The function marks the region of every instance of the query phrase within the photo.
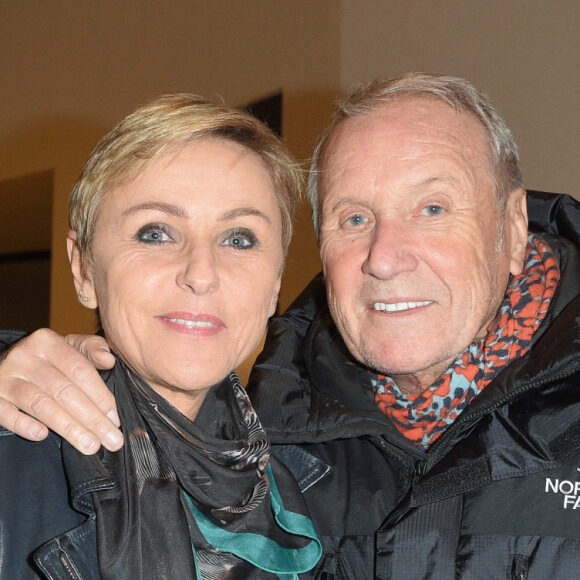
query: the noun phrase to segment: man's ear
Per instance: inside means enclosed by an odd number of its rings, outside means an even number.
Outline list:
[[[274,315],[276,311],[277,307],[279,294],[281,286],[281,277],[280,275],[275,283],[271,300],[270,310],[268,316],[270,317]]]
[[[524,256],[528,238],[528,221],[526,192],[523,188],[519,188],[509,193],[506,206],[506,218],[505,222],[507,230],[506,241],[509,245],[510,257],[510,273],[515,276],[521,273],[523,269]]]
[[[81,304],[87,308],[94,309],[98,308],[98,302],[93,281],[92,270],[89,266],[84,263],[82,253],[78,245],[78,236],[77,232],[73,230],[68,230],[66,238],[67,246],[67,250],[77,296]]]

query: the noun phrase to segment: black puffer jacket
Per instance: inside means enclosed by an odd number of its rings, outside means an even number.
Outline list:
[[[563,276],[547,317],[537,334],[529,354],[511,363],[472,403],[426,454],[407,441],[375,406],[366,371],[349,356],[328,312],[321,278],[315,279],[284,315],[273,320],[265,349],[250,378],[250,395],[279,456],[292,469],[302,487],[315,524],[324,543],[325,555],[313,577],[325,579],[466,580],[491,579],[567,580],[580,577],[580,205],[567,196],[529,194],[530,229],[542,234],[558,256]]]

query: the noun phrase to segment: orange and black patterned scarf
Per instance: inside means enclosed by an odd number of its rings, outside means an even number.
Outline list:
[[[384,375],[371,372],[371,379],[377,405],[393,422],[399,431],[418,446],[427,449],[507,364],[525,354],[529,350],[532,338],[545,316],[560,279],[558,262],[546,242],[534,235],[530,235],[524,259],[524,270],[520,275],[512,277],[497,316],[489,326],[487,336],[474,342],[459,356],[442,377],[421,394],[403,394],[392,379]]]

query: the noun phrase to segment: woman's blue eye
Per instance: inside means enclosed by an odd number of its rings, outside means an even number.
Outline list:
[[[255,246],[257,242],[256,236],[249,230],[242,228],[229,233],[226,237],[223,243],[226,246],[242,250],[249,249]]]
[[[160,244],[170,240],[171,239],[167,232],[159,225],[154,226],[148,225],[140,229],[135,237],[140,241],[149,244]]]
[[[357,226],[361,225],[369,221],[365,217],[360,214],[355,214],[347,219],[346,223],[348,224],[346,225]]]
[[[443,211],[443,207],[436,205],[428,205],[422,209],[422,214],[428,216],[428,217],[432,217],[440,215]]]

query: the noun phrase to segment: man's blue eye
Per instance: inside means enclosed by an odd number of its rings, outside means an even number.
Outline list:
[[[423,214],[427,216],[432,217],[440,215],[443,211],[443,207],[436,205],[429,205],[425,207],[424,207],[422,211]]]
[[[347,224],[353,226],[358,226],[363,224],[366,223],[367,219],[363,216],[360,214],[355,214],[347,219]]]

